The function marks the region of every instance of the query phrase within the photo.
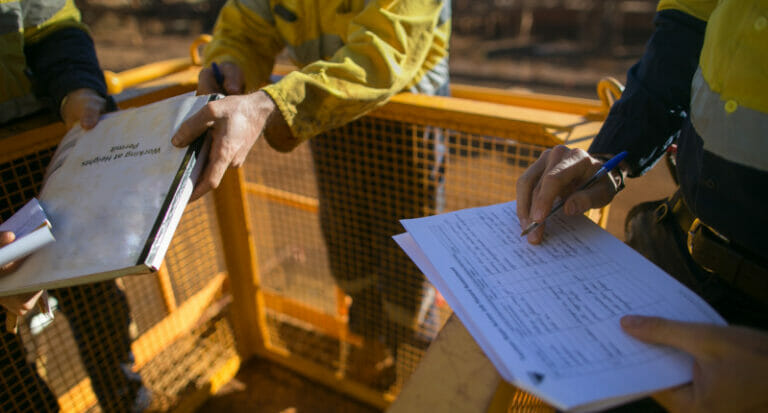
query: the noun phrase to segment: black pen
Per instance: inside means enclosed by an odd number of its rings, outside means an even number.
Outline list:
[[[591,178],[578,188],[577,192],[586,189],[596,182],[600,178],[615,168],[627,155],[627,151],[623,151],[612,158],[603,165]],[[532,222],[521,234],[521,236],[525,236],[543,223],[543,219],[542,222]],[[554,205],[547,217],[551,216],[564,206],[565,199],[561,199],[558,203]]]
[[[217,63],[213,62],[211,66],[215,80],[218,86],[222,92],[226,93],[226,91],[223,84],[224,82],[224,76],[223,76]]]

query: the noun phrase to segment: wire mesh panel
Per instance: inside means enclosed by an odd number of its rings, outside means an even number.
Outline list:
[[[317,137],[288,154],[274,152],[261,140],[250,153],[245,169],[255,241],[266,305],[269,340],[275,349],[323,365],[338,376],[394,396],[413,371],[450,311],[440,296],[390,238],[403,230],[397,220],[515,199],[515,180],[545,147],[524,141],[540,142],[546,133],[542,128],[522,127],[516,130],[495,131],[490,127],[468,130],[461,122],[447,117],[439,121],[425,121],[417,112],[369,116]]]
[[[52,290],[50,301],[55,317],[51,321],[35,309],[21,321],[18,335],[3,330],[0,334],[0,412],[88,411],[120,412],[137,411],[149,407],[165,410],[177,406],[195,389],[207,389],[208,379],[236,359],[232,332],[223,316],[221,287],[225,276],[217,225],[211,198],[207,197],[188,206],[166,257],[164,268],[156,274],[124,277],[116,280]],[[50,143],[41,150],[39,143],[14,153],[4,152],[0,157],[0,219],[5,220],[38,193],[45,169],[55,149]],[[0,308],[0,326],[5,327],[6,310]]]

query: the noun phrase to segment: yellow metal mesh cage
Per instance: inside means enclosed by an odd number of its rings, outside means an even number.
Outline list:
[[[245,169],[247,193],[267,317],[269,349],[308,360],[317,368],[324,368],[342,378],[353,381],[392,398],[414,370],[429,343],[449,315],[451,310],[390,238],[403,230],[397,220],[515,199],[515,179],[537,158],[545,146],[524,142],[541,142],[549,136],[544,128],[521,125],[513,130],[494,130],[490,125],[474,129],[441,113],[430,120],[396,108],[388,111],[380,111],[317,137],[288,154],[277,153],[261,140],[250,153]]]
[[[2,331],[0,338],[0,412],[88,411],[120,412],[150,406],[166,410],[178,406],[197,389],[207,389],[212,375],[231,364],[236,358],[231,330],[214,305],[220,300],[224,271],[217,225],[211,198],[207,197],[188,207],[166,257],[164,268],[156,274],[121,278],[117,280],[49,291],[55,316],[52,322],[35,310],[21,321],[18,335]],[[1,154],[0,159],[0,217],[5,220],[39,191],[45,169],[56,147],[50,143]],[[0,310],[0,317],[5,325],[6,310]]]
[[[558,143],[557,134],[570,132],[586,115],[515,107],[458,99],[410,95],[395,97],[389,104],[345,126],[317,137],[287,154],[274,152],[264,140],[257,142],[242,170],[230,170],[216,193],[189,205],[159,273],[54,291],[55,321],[46,321],[36,310],[24,319],[18,335],[3,332],[0,344],[0,411],[38,412],[55,410],[120,412],[148,403],[160,409],[192,408],[237,370],[240,358],[256,354],[290,367],[309,377],[382,408],[398,394],[451,310],[390,238],[403,230],[397,220],[515,199],[515,181],[545,148]],[[0,218],[6,219],[37,192],[57,138],[53,137],[12,145],[13,149],[0,153]],[[519,412],[542,407],[540,401],[522,393],[514,397]]]

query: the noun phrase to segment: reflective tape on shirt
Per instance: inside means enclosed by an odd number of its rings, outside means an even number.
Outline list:
[[[695,74],[692,83],[691,114],[691,122],[703,141],[704,149],[730,161],[768,172],[768,114],[739,104],[738,99],[723,99],[719,93],[713,91],[702,74],[700,67]]]

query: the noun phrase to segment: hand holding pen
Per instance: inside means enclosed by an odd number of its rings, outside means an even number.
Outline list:
[[[228,95],[234,95],[243,94],[245,87],[244,76],[242,71],[236,64],[229,62],[224,62],[219,64],[212,62],[210,66],[201,70],[198,82],[198,93],[203,94],[220,93]]]
[[[543,152],[541,156],[517,181],[517,213],[522,228],[526,229],[523,235],[528,235],[528,241],[533,244],[539,244],[543,238],[543,224],[546,218],[562,208],[568,216],[586,212],[589,208],[597,208],[608,204],[616,194],[618,186],[611,177],[606,176],[610,170],[615,168],[628,154],[623,152],[604,164],[581,149],[573,149],[560,145]],[[559,202],[554,202],[559,198]]]

